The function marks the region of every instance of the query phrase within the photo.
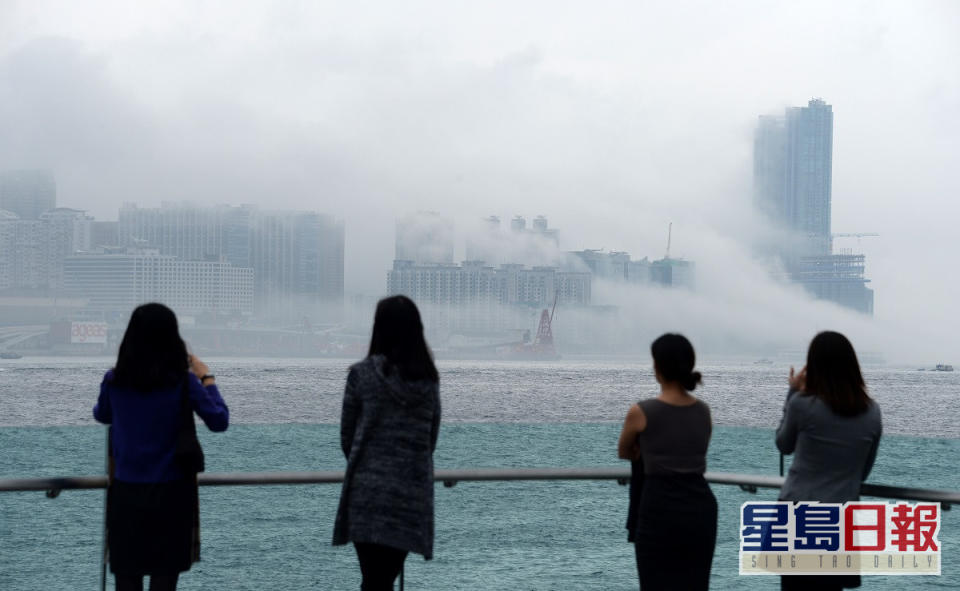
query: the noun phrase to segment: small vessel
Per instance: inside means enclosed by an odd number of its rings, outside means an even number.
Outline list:
[[[946,364],[937,364],[934,370],[935,371],[951,372],[955,370],[954,369],[952,365]]]
[[[754,362],[755,365],[771,365],[775,362],[767,358],[762,358],[755,361]]]
[[[0,352],[0,359],[19,359],[23,356],[14,352],[8,352]]]

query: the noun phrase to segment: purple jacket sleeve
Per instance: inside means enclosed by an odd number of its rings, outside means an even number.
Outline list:
[[[189,394],[192,406],[196,413],[204,422],[210,431],[221,432],[226,430],[229,424],[229,410],[216,385],[203,386],[195,375],[189,373]]]

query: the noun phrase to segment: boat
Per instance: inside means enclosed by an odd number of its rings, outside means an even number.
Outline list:
[[[762,358],[755,361],[754,362],[755,365],[773,365],[774,363],[773,361],[767,358]]]
[[[952,365],[946,364],[937,364],[934,370],[935,371],[950,372],[954,371],[954,369]]]
[[[13,352],[0,352],[0,359],[21,359],[23,355]]]

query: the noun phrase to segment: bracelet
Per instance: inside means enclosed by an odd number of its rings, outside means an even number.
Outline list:
[[[204,374],[204,375],[200,377],[200,381],[202,385],[204,381],[208,379],[215,379],[215,375],[211,374]]]

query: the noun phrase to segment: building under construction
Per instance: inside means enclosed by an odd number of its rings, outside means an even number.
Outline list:
[[[868,315],[873,315],[874,291],[866,286],[871,281],[865,278],[865,255],[844,252],[840,254],[800,257],[789,265],[789,273],[792,281],[801,285],[816,298],[830,301]]]

